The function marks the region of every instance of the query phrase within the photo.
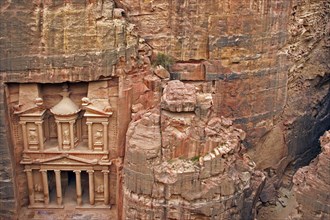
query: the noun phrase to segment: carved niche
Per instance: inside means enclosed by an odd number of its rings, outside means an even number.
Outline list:
[[[84,116],[86,118],[86,122],[88,129],[88,146],[90,150],[97,151],[108,151],[108,131],[109,119],[113,112],[109,102],[108,91],[106,88],[108,88],[107,81],[102,81],[100,82],[93,82],[89,83],[88,92],[88,97],[82,98],[82,105],[84,110],[86,110]]]
[[[44,143],[46,142],[44,123],[48,119],[46,111],[43,107],[43,99],[39,97],[41,96],[38,84],[19,84],[19,102],[14,108],[14,114],[19,115],[19,122],[22,128],[22,134],[24,146],[24,150],[35,151],[44,150]]]

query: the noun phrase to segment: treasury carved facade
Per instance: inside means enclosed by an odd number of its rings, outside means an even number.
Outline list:
[[[24,167],[24,171],[26,175],[29,201],[29,207],[61,208],[66,205],[71,205],[79,207],[93,207],[110,208],[110,187],[109,182],[111,161],[109,157],[109,132],[110,119],[113,113],[107,91],[99,88],[107,88],[108,81],[89,82],[85,87],[87,94],[78,101],[83,94],[72,93],[70,86],[66,83],[60,84],[51,89],[36,83],[18,85],[18,94],[19,104],[14,106],[14,114],[18,116],[24,147],[21,163]],[[54,106],[48,101],[44,102],[48,94],[43,94],[43,91],[48,89],[54,96],[62,97]],[[61,87],[62,91],[57,92]]]

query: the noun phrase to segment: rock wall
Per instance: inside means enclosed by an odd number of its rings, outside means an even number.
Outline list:
[[[247,146],[252,147],[259,139],[273,128],[273,120],[284,108],[287,96],[287,72],[288,68],[287,57],[285,53],[281,53],[280,49],[287,43],[288,35],[288,24],[291,8],[291,1],[257,1],[253,0],[237,1],[222,1],[218,0],[210,1],[171,1],[167,0],[157,1],[143,1],[123,0],[119,2],[125,7],[130,20],[136,24],[138,32],[153,47],[156,52],[164,53],[183,63],[179,66],[173,67],[171,74],[173,79],[200,81],[204,80],[215,83],[213,94],[213,101],[217,107],[213,109],[219,117],[224,116],[232,119],[242,127],[247,133]],[[210,61],[205,63],[198,67],[202,61]]]
[[[121,201],[120,169],[124,151],[126,130],[130,121],[131,107],[134,102],[131,83],[133,79],[139,81],[148,73],[146,66],[150,65],[148,48],[137,36],[134,32],[133,27],[123,16],[120,9],[116,7],[112,0],[98,1],[10,1],[0,1],[0,55],[0,85],[1,101],[0,124],[1,122],[0,143],[1,160],[0,167],[0,219],[16,219],[19,213],[28,203],[28,191],[26,187],[26,176],[23,171],[23,166],[18,162],[22,160],[23,140],[19,134],[20,128],[17,115],[13,115],[13,107],[18,104],[18,83],[40,83],[44,89],[51,84],[56,84],[52,88],[60,87],[59,83],[67,82],[80,90],[86,89],[86,82],[101,80],[108,80],[109,100],[114,108],[114,116],[111,120],[110,145],[110,158],[113,162],[110,175],[112,188],[110,203],[115,204]],[[54,97],[48,94],[49,99]]]
[[[322,151],[315,160],[314,160],[307,166],[299,169],[293,178],[294,186],[293,188],[298,205],[297,210],[297,214],[291,217],[294,219],[329,219],[330,217],[329,195],[330,187],[330,143],[330,131],[327,131],[320,139]]]
[[[266,185],[261,195],[261,200],[266,203],[276,198],[276,188],[280,187],[282,175],[288,167],[298,167],[307,162],[317,154],[318,149],[309,146],[317,146],[317,138],[329,127],[329,68],[326,62],[329,58],[328,33],[329,2],[325,1],[216,1],[209,2],[189,1],[136,1],[124,0],[120,2],[126,10],[131,20],[137,24],[138,31],[155,50],[172,56],[177,62],[170,68],[170,78],[180,80],[188,84],[197,85],[202,81],[207,82],[200,88],[195,85],[197,93],[210,89],[207,95],[212,101],[212,113],[219,117],[224,116],[230,118],[247,132],[246,145],[249,149],[249,154],[256,163],[258,169],[265,170],[268,175]],[[177,135],[177,131],[173,129],[180,142],[173,142],[177,150],[174,155],[187,155],[184,150],[189,143],[195,140],[194,124],[189,122],[192,117],[188,115],[183,116],[187,122],[181,125],[186,129]],[[191,103],[197,102],[190,93],[186,98],[174,93],[169,95],[172,99],[162,105],[164,109],[172,111],[177,110],[191,109]],[[167,104],[181,98],[186,102],[174,106],[170,110]],[[191,146],[188,153],[195,152],[198,147]],[[184,87],[175,87],[179,91],[185,91]],[[204,113],[209,110],[205,109],[196,110]],[[162,135],[168,134],[162,130]]]
[[[124,219],[251,219],[254,215],[254,207],[265,179],[264,174],[254,170],[255,165],[244,152],[244,148],[241,143],[245,136],[245,132],[233,126],[231,120],[212,116],[204,120],[198,113],[202,107],[196,103],[196,96],[202,96],[204,93],[196,94],[190,84],[186,84],[175,80],[167,82],[162,99],[162,109],[157,108],[147,111],[142,111],[137,114],[131,123],[127,133],[126,152],[124,166],[124,185],[123,189],[124,195]]]
[[[329,29],[330,25],[329,20],[330,5],[328,1],[315,1],[311,2],[302,0],[294,2],[290,22],[289,29],[290,37],[288,43],[284,49],[289,55],[290,60],[293,64],[288,73],[288,99],[286,109],[280,120],[284,121],[285,138],[287,145],[289,157],[294,159],[300,158],[293,166],[307,165],[309,161],[319,153],[319,148],[311,148],[311,146],[318,146],[318,139],[324,132],[330,128],[330,115],[328,110],[330,105],[329,94],[330,89],[329,80],[330,68],[328,64],[330,58],[329,39],[330,41]]]
[[[113,80],[117,82],[112,98],[118,104],[114,145],[112,154],[118,175],[116,189],[119,220],[123,211],[126,218],[179,218],[183,216],[190,219],[228,218],[226,217],[249,218],[254,216],[254,207],[265,182],[264,176],[255,169],[266,170],[269,176],[261,196],[266,203],[275,195],[274,190],[288,164],[295,166],[305,163],[319,151],[313,147],[323,131],[329,129],[329,36],[329,4],[327,0],[316,1],[298,0],[245,0],[241,1],[221,0],[204,1],[188,0],[173,1],[167,0],[152,1],[140,0],[64,0],[34,1],[2,0],[0,4],[0,105],[0,142],[1,163],[0,170],[0,217],[6,219],[14,217],[27,199],[26,190],[21,187],[24,176],[20,164],[21,147],[13,148],[14,144],[22,144],[10,122],[17,122],[10,112],[15,102],[15,84],[29,82],[40,83],[87,82],[101,80]],[[152,68],[150,58],[157,59],[157,53],[163,53],[175,61],[168,71],[160,66]],[[243,145],[248,148],[248,157]]]
[[[268,180],[264,189],[261,195],[262,202],[266,204],[276,204],[277,196],[279,193],[275,191],[281,186],[285,187],[285,190],[290,190],[292,186],[292,177],[298,168],[306,165],[320,153],[319,137],[330,128],[330,86],[329,82],[330,70],[328,63],[330,58],[329,41],[329,17],[330,5],[328,1],[308,1],[300,0],[298,1],[293,1],[288,30],[289,36],[287,43],[282,49],[282,52],[287,54],[292,65],[288,72],[287,100],[283,114],[275,118],[274,123],[274,129],[260,139],[254,150],[261,152],[265,155],[272,155],[272,159],[268,161],[267,156],[259,158],[252,157],[258,165],[258,169],[265,169],[268,174]],[[266,219],[273,216],[274,213],[269,212],[269,216],[261,219]],[[273,154],[273,149],[281,153],[277,155]],[[282,156],[281,160],[273,160],[274,158]]]

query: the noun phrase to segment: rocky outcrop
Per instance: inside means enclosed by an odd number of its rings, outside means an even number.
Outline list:
[[[218,0],[207,1],[137,0],[63,0],[31,1],[5,0],[0,3],[0,52],[1,56],[0,63],[0,130],[1,154],[0,173],[0,216],[9,219],[16,215],[20,208],[27,204],[27,190],[22,187],[25,177],[18,162],[23,151],[22,140],[19,136],[17,121],[9,112],[17,103],[17,83],[41,83],[86,82],[112,80],[106,87],[110,89],[107,98],[114,106],[113,122],[109,134],[111,141],[110,155],[114,165],[110,179],[118,187],[111,190],[111,204],[118,202],[118,219],[122,211],[128,219],[160,218],[185,219],[237,219],[252,218],[258,196],[265,203],[271,200],[280,182],[280,178],[288,164],[299,157],[304,158],[291,164],[297,167],[318,153],[312,147],[320,134],[329,127],[329,45],[328,24],[329,4],[327,0],[228,1]],[[152,59],[158,51],[174,58],[175,62],[168,70],[160,66],[151,69]],[[265,187],[265,176],[257,168],[267,171],[269,178]],[[121,186],[124,192],[124,205],[121,206]],[[121,168],[125,176],[121,185]],[[251,158],[244,152],[246,147]],[[125,157],[125,164],[120,163]]]
[[[170,81],[165,88],[163,93],[162,100],[162,108],[173,112],[192,112],[195,110],[196,100],[196,95],[195,88],[193,85],[189,84],[185,84],[179,81]]]
[[[124,167],[124,219],[193,219],[200,218],[204,219],[215,218],[226,219],[230,218],[243,219],[250,219],[254,214],[253,208],[255,204],[264,180],[264,175],[254,169],[255,165],[244,152],[244,148],[241,144],[245,137],[245,132],[235,127],[229,119],[214,117],[204,123],[194,112],[177,112],[177,108],[173,108],[173,112],[157,109],[142,111],[130,125],[127,134],[126,151]],[[183,82],[173,81],[166,86],[181,84],[180,87],[184,87]],[[178,106],[177,102],[168,104]]]
[[[288,54],[281,51],[288,41],[288,25],[293,1],[282,0],[278,1],[225,1],[221,0],[207,1],[197,1],[189,0],[184,2],[167,0],[151,1],[121,0],[120,2],[126,9],[130,20],[136,24],[136,30],[154,49],[155,53],[160,52],[172,57],[177,61],[170,69],[171,78],[189,82],[208,81],[213,89],[209,92],[213,99],[214,111],[218,117],[224,116],[231,119],[247,132],[246,143],[248,148],[252,148],[269,132],[275,127],[274,122],[284,109],[287,97],[287,71],[290,66],[287,58]],[[278,163],[286,152],[283,145],[273,162]],[[262,158],[264,154],[254,151],[255,158]]]
[[[320,139],[322,151],[315,160],[312,161],[310,165],[299,169],[296,173],[293,178],[294,187],[293,188],[294,192],[298,205],[297,209],[297,213],[294,217],[294,219],[305,219],[303,220],[312,219],[330,219],[330,131],[327,131]]]

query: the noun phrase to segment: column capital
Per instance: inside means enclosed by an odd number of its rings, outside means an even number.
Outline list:
[[[100,172],[104,173],[105,176],[107,174],[111,172],[108,170],[103,170]]]
[[[20,121],[19,124],[24,125],[26,125],[27,121]]]
[[[30,168],[28,169],[24,169],[24,172],[32,172],[32,169]]]
[[[87,170],[86,172],[90,174],[94,173],[94,170]]]
[[[55,173],[60,173],[62,171],[60,170],[54,170]]]
[[[86,122],[87,125],[92,125],[94,123],[92,122]]]
[[[45,121],[42,120],[40,121],[35,121],[35,124],[40,125]]]
[[[73,170],[74,173],[81,173],[81,170]]]
[[[47,172],[49,170],[44,169],[40,169],[40,172]]]
[[[108,122],[102,122],[103,125],[108,125],[110,123]]]

